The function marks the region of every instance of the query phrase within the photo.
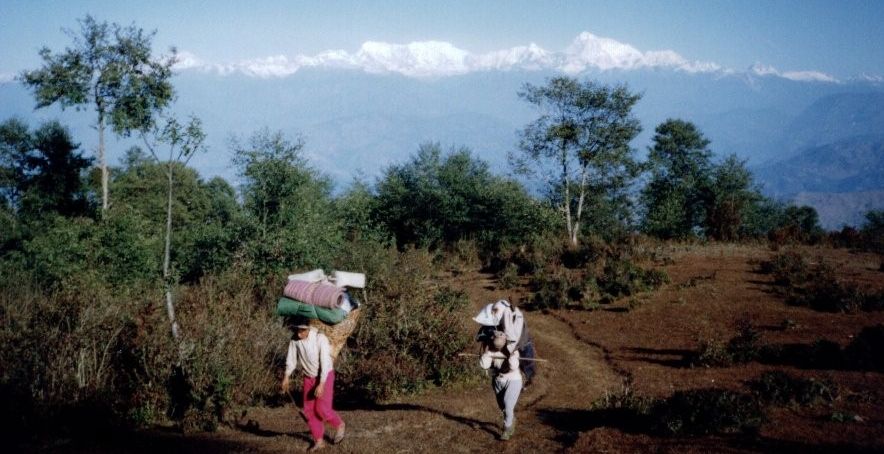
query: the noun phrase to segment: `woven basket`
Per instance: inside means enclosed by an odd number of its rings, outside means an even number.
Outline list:
[[[328,338],[331,348],[331,352],[332,358],[336,360],[339,353],[346,344],[347,339],[355,329],[361,312],[361,308],[356,308],[350,312],[343,321],[335,325],[329,325],[317,319],[311,319],[308,324],[316,329],[323,334]]]

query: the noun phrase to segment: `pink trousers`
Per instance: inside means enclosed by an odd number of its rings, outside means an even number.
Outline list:
[[[320,377],[304,377],[303,390],[303,410],[312,436],[315,442],[323,439],[324,432],[324,423],[329,423],[332,427],[337,428],[342,424],[342,420],[332,408],[333,399],[334,377],[335,379],[334,371],[330,371],[325,382],[323,396],[317,400],[314,395],[314,389],[318,383]]]

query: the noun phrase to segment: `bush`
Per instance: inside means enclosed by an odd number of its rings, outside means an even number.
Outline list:
[[[761,351],[760,340],[760,332],[754,327],[749,318],[746,316],[736,321],[737,335],[728,342],[727,350],[734,362],[739,363],[744,363],[756,360],[760,355]]]
[[[733,357],[726,344],[719,340],[713,339],[711,340],[704,340],[700,341],[699,347],[694,360],[690,361],[692,366],[716,367],[727,367],[733,364]]]
[[[785,252],[776,255],[771,260],[762,262],[759,269],[764,273],[773,275],[774,281],[777,285],[788,286],[803,284],[808,278],[810,271],[810,266],[806,258],[798,252]]]
[[[667,399],[659,401],[654,407],[651,413],[655,432],[670,435],[693,435],[722,434],[743,432],[754,433],[760,426],[763,419],[762,407],[751,395],[720,389],[697,389],[699,390],[677,391]]]
[[[519,282],[518,267],[514,264],[510,263],[498,273],[497,277],[500,285],[502,289],[509,289],[513,288],[517,286]]]
[[[837,386],[829,380],[821,380],[797,378],[781,371],[769,371],[761,375],[758,380],[750,382],[750,387],[757,396],[765,403],[781,405],[785,404],[812,405],[819,403],[832,403],[838,396],[839,392]]]
[[[533,276],[531,280],[531,286],[534,291],[533,304],[536,308],[543,309],[559,309],[571,306],[573,301],[579,301],[581,296],[581,291],[579,286],[572,281],[571,271],[559,266],[549,266]]]
[[[601,275],[596,277],[599,289],[609,299],[614,299],[624,296],[630,296],[636,293],[655,289],[669,282],[668,276],[664,271],[654,269],[646,270],[639,267],[630,261],[622,259],[614,259],[607,262]]]
[[[159,292],[149,287],[125,289],[107,287],[89,274],[73,275],[57,283],[54,290],[43,290],[26,276],[4,271],[0,296],[0,356],[0,390],[13,402],[23,398],[26,404],[16,408],[21,416],[18,423],[35,425],[41,422],[61,421],[66,426],[80,427],[81,421],[94,428],[131,422],[132,408],[163,408],[165,401],[161,385],[174,356],[166,327],[161,321],[165,315],[159,308]]]
[[[787,252],[776,255],[773,259],[761,263],[760,270],[774,276],[775,283],[783,288],[789,304],[807,307],[820,311],[850,313],[860,311],[875,311],[884,310],[884,292],[864,290],[853,284],[841,282],[836,276],[833,268],[821,259],[816,266],[811,266],[805,257],[795,252]]]
[[[845,348],[844,352],[845,360],[850,367],[857,370],[875,371],[884,372],[884,333],[884,325],[880,324],[873,326],[864,328],[849,345]]]
[[[369,276],[367,289],[355,294],[363,301],[362,318],[338,361],[339,379],[344,397],[373,401],[388,399],[398,394],[416,392],[431,386],[445,385],[466,378],[471,368],[469,362],[456,355],[470,344],[472,336],[467,327],[469,301],[465,294],[435,284],[433,255],[425,249],[409,248],[401,252],[370,241],[359,241],[348,245],[349,254],[338,260],[338,269],[364,272]]]

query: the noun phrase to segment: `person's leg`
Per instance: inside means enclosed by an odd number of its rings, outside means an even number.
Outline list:
[[[313,393],[313,390],[317,383],[317,377],[305,377],[303,385],[303,408],[304,414],[307,419],[307,423],[314,441],[317,444],[322,442],[324,434],[324,426],[321,418],[317,413],[317,401]]]
[[[332,370],[327,377],[324,390],[322,397],[316,400],[316,409],[315,411],[320,420],[329,423],[332,427],[336,428],[340,427],[343,422],[337,413],[333,410],[333,399],[335,374]]]
[[[504,424],[506,428],[512,428],[514,423],[514,410],[516,405],[522,388],[522,384],[521,380],[510,380],[507,384],[504,394],[504,409],[505,417]]]
[[[500,381],[492,377],[492,388],[495,395],[495,398],[499,409],[503,412],[505,408],[504,395],[506,390],[504,381]]]
[[[504,431],[501,436],[501,440],[509,440],[513,435],[515,428],[515,418],[514,411],[522,386],[522,380],[509,380],[504,393],[504,400],[505,404],[504,413]]]

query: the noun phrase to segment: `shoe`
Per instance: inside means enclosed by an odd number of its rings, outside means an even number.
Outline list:
[[[307,450],[307,452],[314,452],[324,448],[327,446],[324,440],[321,440],[314,442],[312,446],[310,446]]]
[[[514,433],[514,426],[510,426],[510,427],[505,428],[504,432],[500,435],[500,440],[505,441],[509,440],[512,436]]]
[[[343,439],[345,435],[345,423],[341,422],[340,426],[336,428],[336,430],[333,439],[333,444],[340,444]]]

